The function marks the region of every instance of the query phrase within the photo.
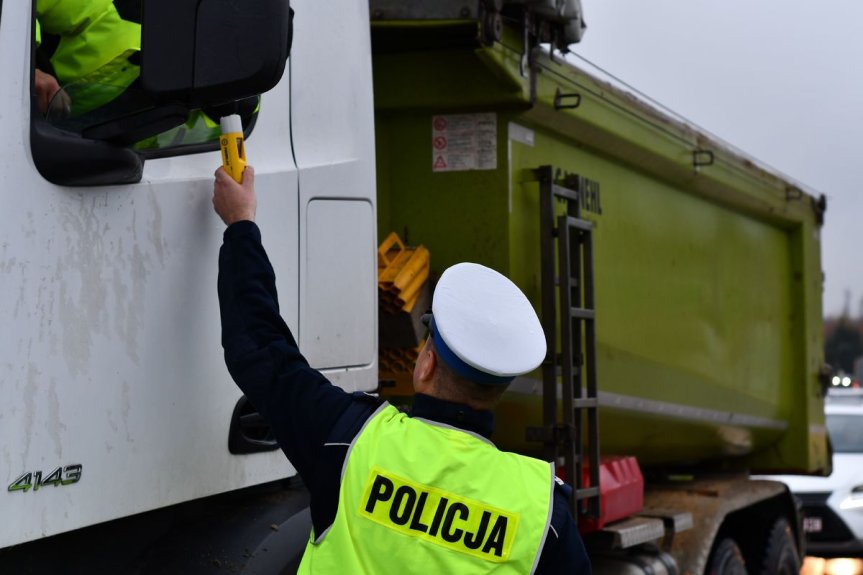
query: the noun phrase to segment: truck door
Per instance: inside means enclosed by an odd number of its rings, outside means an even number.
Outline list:
[[[374,121],[368,4],[364,2],[321,2],[317,0],[299,0],[291,3],[303,25],[296,27],[291,69],[293,85],[293,137],[300,182],[300,348],[313,366],[323,370],[332,381],[350,390],[373,390],[377,384],[377,330],[375,161]]]

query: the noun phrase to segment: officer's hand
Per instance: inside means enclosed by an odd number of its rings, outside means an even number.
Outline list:
[[[43,115],[47,112],[50,104],[52,100],[57,93],[61,89],[59,84],[53,76],[35,68],[35,90],[38,108]]]
[[[227,225],[246,220],[255,221],[256,205],[256,199],[254,185],[254,170],[252,166],[245,166],[242,183],[237,183],[221,166],[215,173],[213,204],[216,212]]]

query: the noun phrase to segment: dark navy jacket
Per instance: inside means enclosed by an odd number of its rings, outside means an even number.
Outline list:
[[[309,366],[279,311],[274,272],[261,243],[260,231],[254,222],[242,221],[227,227],[220,253],[218,288],[222,325],[222,339],[227,367],[232,377],[251,402],[271,425],[279,444],[310,490],[314,534],[320,534],[333,523],[337,510],[341,472],[348,446],[380,403],[379,399],[362,393],[350,394],[333,385],[321,374]],[[590,563],[568,507],[566,487],[555,489],[551,524],[536,574],[590,574]],[[492,413],[418,394],[415,398],[411,415],[444,423],[490,437],[495,422]]]

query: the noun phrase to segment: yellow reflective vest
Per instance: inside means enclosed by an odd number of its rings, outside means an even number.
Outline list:
[[[369,420],[351,444],[343,469],[337,514],[332,526],[308,544],[298,573],[342,573],[379,575],[417,573],[430,574],[527,574],[535,571],[550,523],[554,482],[552,464],[497,449],[491,442],[477,435],[442,424],[410,417],[385,403]]]

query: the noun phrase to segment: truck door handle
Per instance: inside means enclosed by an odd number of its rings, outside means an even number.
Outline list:
[[[233,454],[244,454],[264,452],[278,449],[278,444],[270,426],[246,397],[242,396],[238,401],[234,409],[230,423],[228,443],[229,452]]]

